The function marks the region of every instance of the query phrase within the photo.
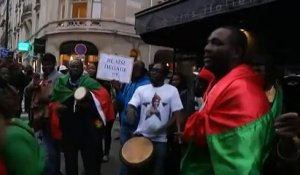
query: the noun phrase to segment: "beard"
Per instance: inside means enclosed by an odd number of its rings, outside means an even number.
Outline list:
[[[211,55],[206,58],[204,58],[204,67],[210,71],[217,77],[223,76],[224,75],[228,72],[229,66],[229,60],[227,56],[223,56],[226,54],[221,54],[221,53],[219,54]]]

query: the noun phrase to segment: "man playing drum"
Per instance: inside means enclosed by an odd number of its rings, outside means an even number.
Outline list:
[[[128,105],[128,111],[127,116],[129,121],[133,122],[135,117],[137,107],[141,107],[140,120],[136,131],[135,132],[136,135],[141,135],[151,140],[154,146],[153,165],[154,165],[153,170],[154,171],[153,175],[164,175],[166,158],[167,154],[167,134],[166,130],[171,124],[175,122],[175,119],[179,119],[180,115],[180,112],[183,108],[182,103],[180,99],[178,91],[175,87],[168,84],[164,84],[164,80],[168,72],[167,66],[161,63],[155,63],[150,72],[150,76],[151,84],[142,86],[137,89],[134,94]],[[174,115],[170,118],[170,111]]]
[[[62,142],[62,147],[65,157],[66,175],[78,175],[78,152],[80,150],[86,175],[100,175],[100,167],[102,159],[102,139],[103,129],[106,122],[110,117],[114,116],[114,111],[112,101],[109,94],[106,89],[95,80],[86,75],[83,74],[83,63],[79,60],[74,60],[69,63],[69,74],[66,75],[58,79],[55,85],[51,102],[51,114],[52,131],[58,131],[52,134],[59,136],[61,134]],[[59,131],[61,128],[61,133]]]

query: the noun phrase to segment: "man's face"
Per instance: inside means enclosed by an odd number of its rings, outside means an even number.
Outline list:
[[[180,76],[176,75],[175,74],[172,78],[171,83],[173,86],[178,87],[179,87],[181,83],[181,79]]]
[[[89,64],[87,67],[87,71],[89,75],[93,77],[94,76],[95,76],[97,72],[96,67],[94,64]]]
[[[54,71],[55,65],[55,64],[49,61],[46,61],[42,62],[42,69],[45,75],[49,75],[50,73]]]
[[[163,81],[164,79],[163,67],[162,64],[155,64],[150,71],[150,78],[151,82],[156,83]]]
[[[69,67],[69,73],[72,79],[73,78],[75,79],[80,78],[81,74],[82,76],[83,70],[83,64],[78,60],[74,60],[70,62]]]
[[[228,69],[231,60],[235,53],[235,49],[231,43],[230,44],[231,31],[228,29],[223,28],[219,28],[212,32],[208,39],[207,44],[204,49],[204,66],[215,74],[222,73]]]
[[[3,80],[7,82],[8,82],[10,78],[9,69],[4,67],[0,69],[0,75]]]
[[[133,66],[132,77],[133,81],[134,80],[138,78],[141,77],[143,69],[143,65],[139,62],[135,62]]]
[[[156,108],[158,108],[160,101],[161,100],[157,99],[154,101],[154,105],[152,105]]]
[[[24,70],[27,75],[29,75],[33,74],[33,69],[29,66],[27,66],[27,68],[26,66]]]
[[[0,102],[1,100],[0,109],[0,114],[5,115],[12,117],[17,116],[20,109],[20,105],[19,103],[18,96],[17,92],[13,91],[8,91],[4,89],[1,88],[0,92],[1,96]]]

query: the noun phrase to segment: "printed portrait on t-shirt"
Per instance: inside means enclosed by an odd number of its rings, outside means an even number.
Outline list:
[[[160,104],[161,99],[160,96],[158,96],[155,92],[155,94],[152,99],[151,106],[150,104],[148,109],[147,107],[146,116],[146,120],[151,117],[157,117],[161,122],[161,117],[160,112],[158,108]]]
[[[149,119],[151,117],[157,117],[161,122],[161,114],[159,110],[159,106],[162,104],[163,108],[166,104],[167,103],[162,103],[161,100],[162,100],[160,96],[156,93],[155,93],[152,99],[151,104],[150,102],[148,103],[144,103],[144,104],[147,108],[146,112],[146,116],[145,120]]]

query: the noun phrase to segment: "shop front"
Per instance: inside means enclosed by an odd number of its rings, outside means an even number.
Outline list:
[[[175,58],[181,61],[180,54],[188,53],[197,55],[197,62],[201,65],[201,56],[209,34],[214,29],[223,25],[231,25],[238,26],[244,32],[254,48],[250,48],[250,53],[249,57],[259,57],[267,54],[278,64],[295,62],[299,61],[297,51],[297,42],[300,38],[299,27],[294,24],[297,19],[297,9],[298,5],[296,0],[172,0],[145,10],[136,14],[136,22],[135,27],[137,32],[146,43],[161,46],[165,46],[174,48]]]
[[[60,47],[59,64],[62,65],[67,65],[69,61],[73,60],[74,59],[81,59],[82,62],[86,65],[90,64],[98,61],[98,54],[99,52],[97,48],[93,43],[85,41],[68,41],[63,43],[62,43]]]

